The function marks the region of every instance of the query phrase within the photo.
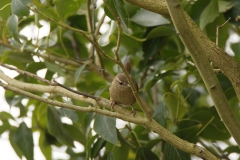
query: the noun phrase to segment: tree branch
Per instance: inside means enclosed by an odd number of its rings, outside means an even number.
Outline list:
[[[137,89],[134,84],[133,81],[125,67],[121,61],[118,53],[120,45],[121,37],[121,29],[120,20],[107,3],[105,0],[105,4],[114,17],[116,21],[118,28],[118,36],[116,49],[114,50],[115,58],[116,59],[118,63],[117,63],[121,68],[127,79],[127,80],[131,87],[133,93],[135,97],[137,102],[147,118],[147,119],[151,121],[151,114],[150,116],[151,111],[150,109],[148,113],[148,106],[144,105],[144,104],[141,98],[138,93]]]
[[[182,41],[186,47],[189,51],[192,58],[193,59],[196,66],[197,67],[210,95],[221,118],[223,122],[227,128],[238,144],[239,146],[240,144],[240,135],[239,137],[240,124],[238,120],[234,114],[223,92],[220,84],[211,66],[210,65],[205,52],[204,51],[202,47],[199,43],[200,43],[195,36],[191,31],[189,31],[190,26],[189,26],[185,17],[185,15],[178,0],[166,0],[171,17],[173,21],[175,27]]]
[[[228,78],[231,82],[233,86],[237,96],[240,102],[240,64],[220,48],[205,35],[205,34],[188,15],[184,12],[189,28],[188,28],[193,34],[199,42],[199,44],[202,48],[202,49],[207,55],[208,59],[224,73]],[[156,0],[125,0],[128,2],[134,5],[140,6],[141,7],[145,9],[162,15],[166,17],[166,18],[170,18],[170,15],[168,11],[166,1],[164,0],[154,1]]]
[[[0,86],[6,89],[26,96],[48,104],[52,105],[71,109],[83,112],[94,112],[108,116],[115,117],[132,123],[139,124],[145,127],[158,134],[166,141],[176,147],[190,154],[192,154],[204,159],[209,159],[214,160],[218,159],[212,153],[208,151],[204,148],[188,142],[179,138],[163,127],[154,120],[149,121],[147,118],[142,117],[138,115],[132,116],[131,111],[128,110],[118,105],[115,106],[114,109],[117,112],[113,112],[95,107],[82,107],[71,104],[64,103],[35,95],[29,92],[55,93],[56,93],[84,102],[92,104],[94,106],[102,106],[109,109],[111,108],[111,103],[109,100],[99,97],[95,99],[76,94],[58,86],[47,86],[27,83],[21,82],[17,80],[11,78],[7,76],[0,70],[0,79],[4,80],[7,83],[0,82]]]
[[[9,48],[16,50],[20,52],[29,52],[27,53],[32,54],[40,57],[46,60],[52,61],[56,61],[64,64],[71,65],[79,67],[79,66],[83,63],[72,59],[71,59],[63,57],[56,56],[51,54],[40,53],[36,52],[32,52],[24,50],[23,51],[16,47],[9,44],[3,43],[5,42],[0,41],[0,45],[1,44]],[[96,73],[109,82],[111,82],[113,80],[114,76],[110,73],[104,70],[105,71],[100,72],[100,71],[96,65],[90,63],[85,67],[90,70]]]

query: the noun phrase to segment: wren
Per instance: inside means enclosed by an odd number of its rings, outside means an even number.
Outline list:
[[[132,106],[136,101],[135,97],[133,93],[130,85],[128,82],[126,77],[124,73],[120,73],[116,75],[111,84],[109,89],[110,95],[110,100],[112,101],[111,106],[112,109],[114,106],[114,104],[118,104],[124,107],[126,107],[131,106],[132,110],[132,112],[135,116],[136,113],[133,108]],[[131,66],[130,62],[127,62],[125,66],[128,72],[130,74]],[[136,81],[131,77],[132,80],[138,92],[138,86]]]

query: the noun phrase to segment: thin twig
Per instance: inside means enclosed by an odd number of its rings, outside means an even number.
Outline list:
[[[219,27],[217,24],[216,29],[216,43],[217,47],[218,45],[219,31],[219,29],[225,25],[227,22],[228,24],[228,22],[231,18],[231,17],[221,25]]]
[[[66,48],[64,42],[63,44],[62,36],[63,38],[62,30],[64,29],[60,28],[59,33],[59,40],[62,47],[64,51],[67,56],[68,59],[70,56]]]
[[[219,29],[225,25],[227,22],[228,24],[228,22],[231,18],[231,17],[221,25],[219,27],[217,24],[216,29],[216,46],[218,46],[219,38]],[[220,69],[213,69],[215,73],[222,73],[224,72]],[[194,63],[188,60],[187,59],[187,63],[191,65],[192,66],[196,67]],[[211,62],[210,63],[210,64],[213,68],[213,63]]]
[[[91,28],[91,24],[92,25],[90,18],[91,20],[90,16],[91,18],[90,8],[90,4],[88,3],[92,0],[86,0],[86,9],[87,7],[86,14],[87,26],[87,30],[90,31],[91,31],[92,26]]]
[[[196,67],[196,65],[192,62],[188,60],[185,61],[190,65],[194,67]],[[214,69],[212,70],[216,73],[223,73],[221,69]]]
[[[96,99],[96,97],[85,93],[81,92],[75,90],[65,86],[61,84],[56,81],[53,82],[55,83],[59,86],[74,93],[87,97],[89,97],[93,99]]]
[[[121,37],[121,31],[120,18],[118,17],[117,16],[109,5],[106,1],[107,0],[104,0],[105,4],[115,19],[118,27],[118,32],[117,45],[115,50],[114,51],[114,55],[115,53],[116,60],[120,61],[120,59],[118,53],[120,45]]]
[[[0,62],[0,66],[4,67],[8,69],[13,70],[21,74],[26,75],[33,78],[45,83],[52,86],[59,86],[74,93],[87,97],[89,97],[93,99],[96,99],[96,97],[85,93],[74,90],[61,84],[56,81],[52,82],[43,78],[40,77],[32,73],[18,69],[7,65]]]
[[[144,71],[142,77],[141,75],[139,87],[140,88],[144,87],[143,86],[144,79],[145,79],[147,75],[147,70],[148,72],[149,68],[148,66]]]
[[[76,41],[76,37],[74,33],[71,39],[71,43],[75,54],[76,59],[80,59],[79,49]]]
[[[18,48],[9,44],[5,43],[0,40],[0,45],[2,45],[12,49],[18,51],[18,53],[24,52],[27,53],[35,55],[42,58],[46,60],[52,61],[56,61],[64,64],[76,66],[78,66],[83,63],[82,62],[67,58],[63,57],[56,56],[52,54],[40,53],[35,52],[31,52],[26,50],[25,49],[21,50]],[[107,81],[111,82],[113,80],[114,76],[105,70],[103,69],[99,69],[99,67],[94,64],[87,64],[87,69],[88,69],[96,73],[107,80]],[[101,74],[103,73],[98,71],[100,70],[104,70],[104,74]],[[45,51],[49,52],[48,50]]]
[[[97,50],[96,52],[95,61],[95,65],[101,68],[99,69],[102,70],[104,69],[104,64],[100,55]],[[99,20],[94,33],[95,40],[96,42],[96,37],[98,36],[99,32],[100,29],[103,23],[106,16],[105,13],[104,13],[100,20]]]
[[[118,36],[116,49],[114,51],[115,55],[118,61],[119,60],[120,60],[118,52],[120,47],[121,36],[121,32],[120,19],[121,18],[117,17],[117,21],[118,31]]]
[[[98,24],[95,30],[95,37],[97,37],[99,33],[99,31],[105,19],[106,15],[105,13],[104,13],[100,20],[99,19]]]
[[[51,82],[50,81],[40,77],[32,73],[18,69],[7,65],[0,62],[0,66],[1,66],[10,70],[13,70],[19,73],[20,74],[26,75],[40,81],[52,86],[55,86],[55,84]]]
[[[85,31],[74,28],[64,23],[60,22],[57,21],[49,17],[42,12],[40,11],[36,8],[30,7],[31,11],[36,12],[34,13],[38,13],[44,17],[48,20],[59,25],[60,26],[65,28],[69,30],[71,30],[77,33],[79,33],[84,37],[91,43],[92,43],[99,53],[104,57],[114,62],[114,63],[118,63],[117,60],[116,60],[108,55],[100,48],[96,42],[92,41],[92,39],[87,35],[90,33],[85,32]]]
[[[11,5],[11,3],[9,3],[7,4],[1,8],[0,7],[0,11],[4,10],[7,6]]]

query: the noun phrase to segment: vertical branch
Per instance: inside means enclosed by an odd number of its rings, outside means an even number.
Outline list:
[[[98,70],[104,70],[104,65],[102,61],[102,59],[98,51],[96,51],[95,64],[101,68]],[[97,37],[99,33],[99,31],[103,23],[106,16],[106,14],[104,13],[100,20],[99,20],[94,32],[94,36]],[[103,73],[105,72],[100,72]]]
[[[117,19],[118,32],[118,36],[116,49],[114,51],[115,56],[117,60],[120,60],[118,52],[120,47],[121,36],[121,32],[120,19],[119,17],[115,17],[117,18],[116,21]]]
[[[191,30],[189,32],[189,27],[190,27],[185,16],[185,14],[182,8],[181,7],[179,0],[166,0],[167,6],[176,29],[179,34],[178,34],[183,43],[189,51],[194,62],[198,70],[213,101],[215,105],[215,107],[222,121],[230,133],[238,144],[240,147],[240,136],[239,138],[240,123],[235,115],[232,110],[225,95],[224,94],[220,84],[211,66],[210,65],[204,49],[197,38]]]
[[[92,41],[96,42],[95,33],[94,35],[95,31],[95,10],[96,6],[94,2],[94,0],[91,0],[90,11],[91,9],[91,31]],[[92,64],[94,61],[94,56],[95,48],[93,44],[92,43],[91,50],[91,56],[90,56],[92,59]]]
[[[90,18],[91,18],[90,14],[91,15],[89,7],[89,1],[91,0],[86,0],[87,10],[86,15],[87,25],[88,31],[91,31],[92,26],[91,28],[91,24],[92,25]]]
[[[121,37],[121,31],[120,18],[118,17],[117,16],[112,9],[108,4],[106,1],[106,0],[104,2],[107,7],[112,14],[116,21],[118,29],[118,33],[117,44],[115,51],[114,49],[115,58],[117,61],[121,61],[120,60],[118,53],[120,45]]]
[[[95,34],[94,32],[95,36],[96,38],[99,33],[99,31],[105,19],[106,15],[105,13],[104,13],[100,20],[99,19],[98,24],[95,30]]]

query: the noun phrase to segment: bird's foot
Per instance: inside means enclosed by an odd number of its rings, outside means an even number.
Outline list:
[[[115,103],[115,101],[111,101],[111,110],[113,110]]]
[[[134,117],[136,115],[136,111],[134,110],[132,106],[130,107],[132,108],[131,115],[132,113]]]

